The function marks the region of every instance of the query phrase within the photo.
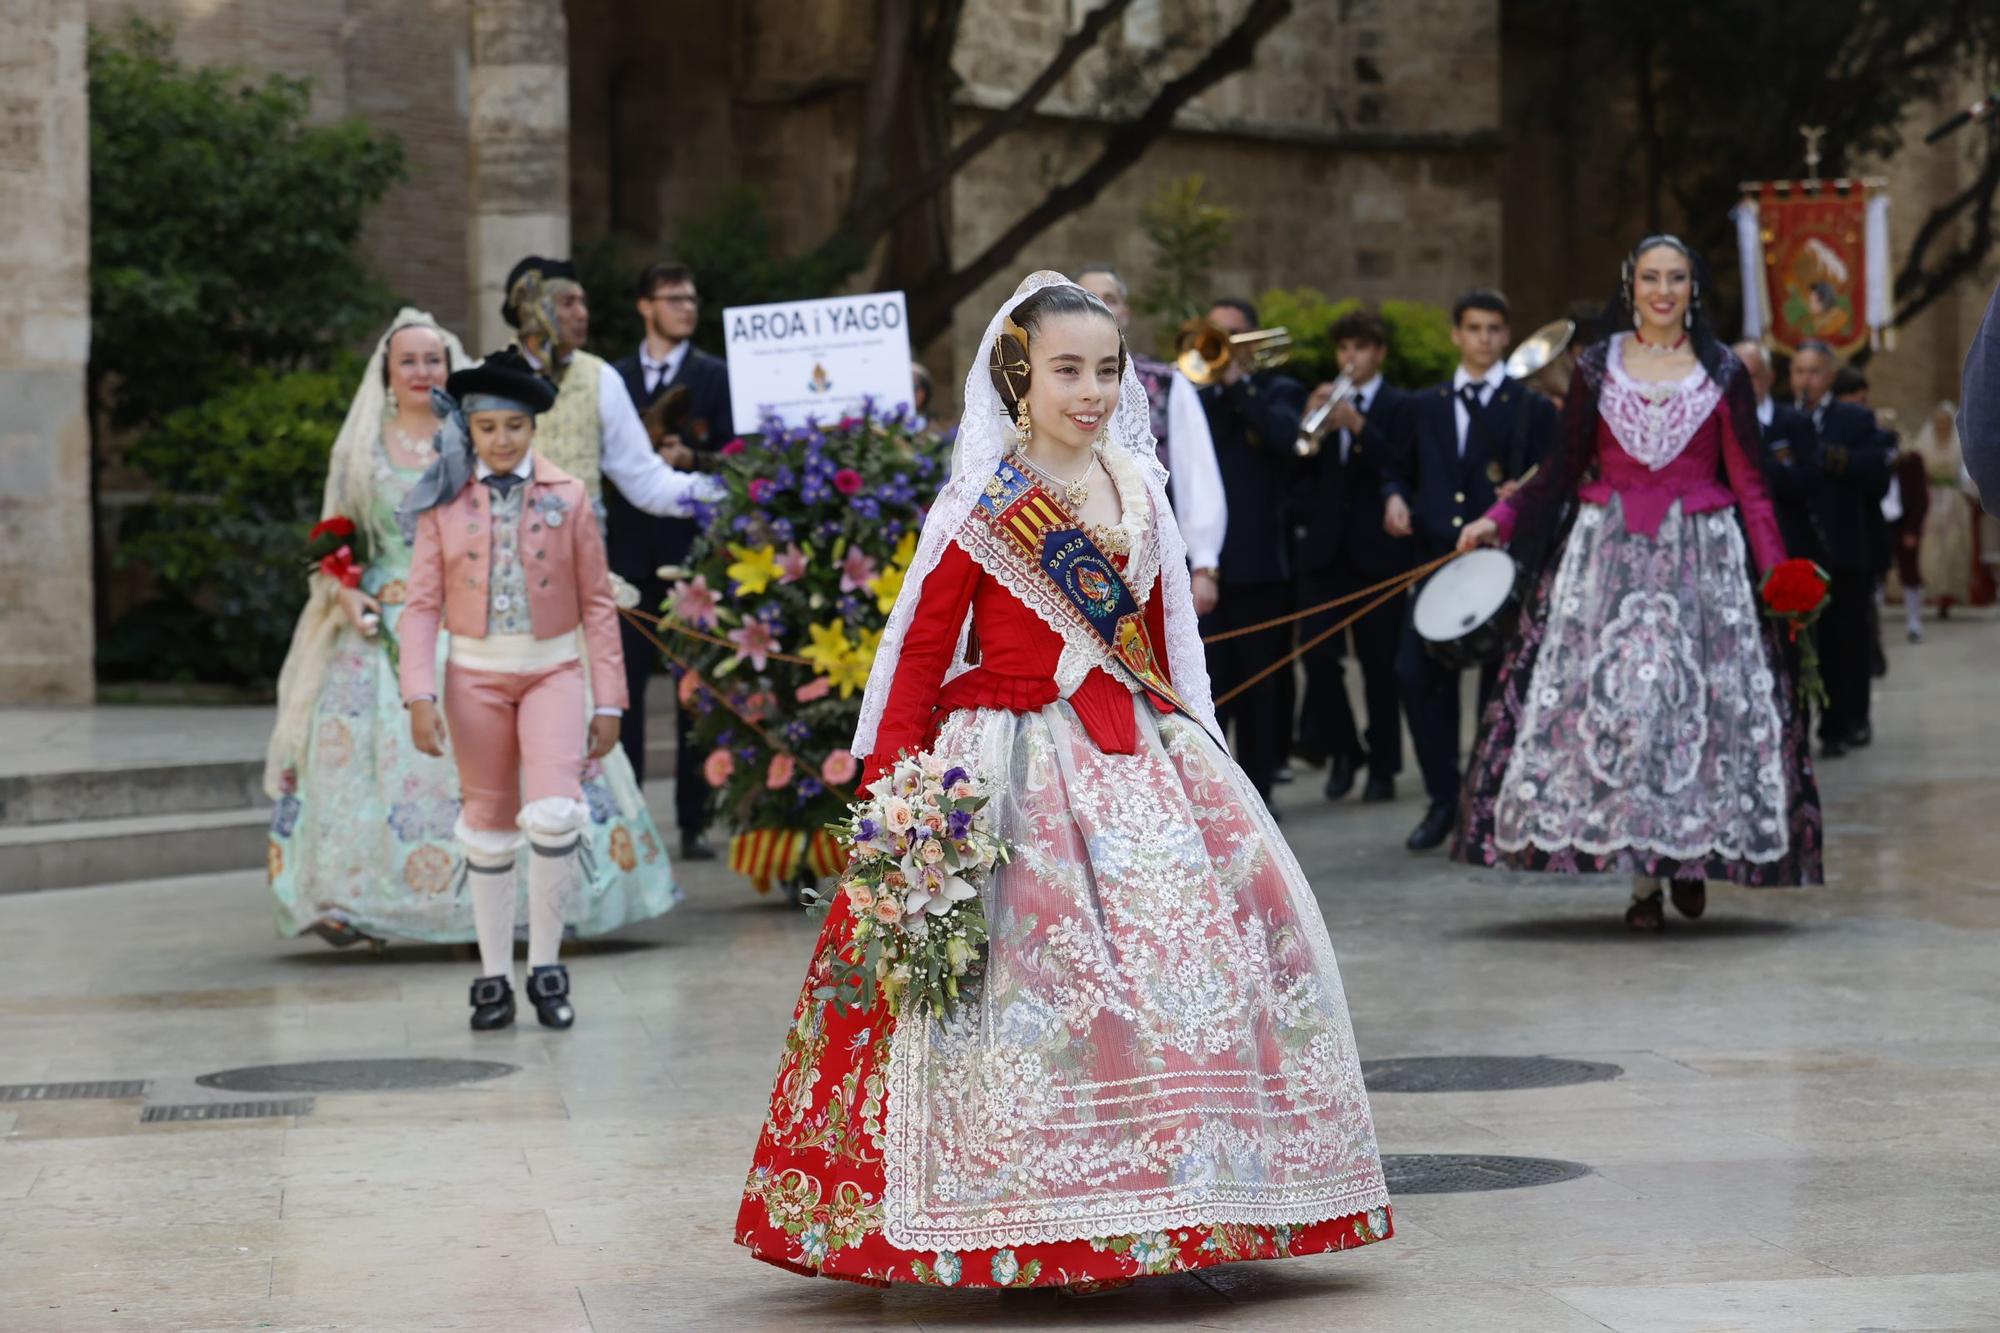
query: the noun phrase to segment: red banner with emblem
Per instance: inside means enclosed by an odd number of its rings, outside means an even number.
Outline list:
[[[1869,343],[1871,331],[1887,323],[1887,274],[1875,270],[1886,265],[1886,235],[1871,237],[1871,227],[1886,231],[1886,199],[1875,208],[1879,193],[1868,182],[1841,180],[1818,182],[1765,182],[1745,200],[1745,209],[1754,209],[1755,245],[1762,268],[1762,292],[1745,292],[1746,303],[1762,297],[1762,321],[1762,341],[1788,355],[1809,339],[1825,342],[1843,357]]]

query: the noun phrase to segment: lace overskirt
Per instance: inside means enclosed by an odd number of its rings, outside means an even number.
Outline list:
[[[1742,530],[1729,510],[1685,515],[1676,503],[1652,537],[1627,533],[1619,500],[1582,507],[1557,565],[1524,612],[1520,638],[1506,661],[1475,746],[1453,854],[1474,863],[1556,871],[1627,871],[1769,885],[1817,882],[1820,876],[1820,816],[1788,649],[1761,615],[1749,578]]]
[[[805,987],[738,1223],[738,1238],[762,1257],[796,1269],[864,1280],[1006,1285],[1069,1283],[1351,1247],[1389,1235],[1388,1200],[1341,984],[1324,924],[1301,871],[1242,773],[1196,724],[1141,707],[1138,754],[1102,754],[1061,702],[1033,714],[964,710],[946,721],[935,747],[996,791],[994,814],[1015,855],[986,889],[992,939],[987,970],[952,1021],[896,1024],[885,1013],[842,1010],[813,994],[852,929],[844,904],[831,914]]]

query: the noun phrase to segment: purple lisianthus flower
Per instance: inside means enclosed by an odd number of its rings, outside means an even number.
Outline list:
[[[774,474],[774,480],[780,489],[788,489],[795,485],[797,480],[796,474],[790,467],[780,466]]]
[[[737,516],[732,523],[733,530],[738,533],[747,533],[753,525],[753,517],[747,514]]]
[[[969,773],[961,767],[955,766],[946,771],[941,778],[941,785],[948,789],[957,783],[969,779]]]
[[[754,763],[758,757],[757,747],[749,744],[736,749],[737,758],[745,764]]]
[[[878,521],[882,515],[879,500],[871,496],[857,496],[852,502],[852,508],[863,518],[870,521]]]
[[[830,520],[820,524],[816,531],[819,538],[823,541],[831,541],[840,536],[843,530],[842,524],[837,521]]]
[[[919,476],[928,479],[936,472],[937,463],[929,454],[918,454],[914,460],[914,467]]]
[[[789,519],[781,518],[776,518],[771,521],[770,528],[772,534],[776,541],[786,543],[792,542],[795,538],[795,530],[794,525]]]
[[[809,478],[801,489],[800,497],[803,502],[809,505],[815,506],[825,503],[828,497],[827,488],[815,478]]]
[[[904,524],[896,520],[890,520],[883,524],[882,532],[885,539],[891,541],[896,541],[903,535],[905,528]]]
[[[787,741],[795,748],[804,746],[812,737],[812,727],[798,718],[784,724],[782,732]]]
[[[973,821],[972,811],[952,811],[947,817],[947,835],[955,840],[962,840],[969,834]]]
[[[705,529],[712,525],[717,515],[717,507],[699,499],[690,500],[690,509],[692,518],[699,527]]]
[[[873,820],[865,818],[858,821],[856,828],[856,833],[861,840],[868,840],[876,837],[879,829]]]
[[[733,728],[727,728],[718,733],[714,742],[716,748],[729,749],[734,743],[734,735]]]

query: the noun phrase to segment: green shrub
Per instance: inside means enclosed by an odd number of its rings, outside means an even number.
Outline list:
[[[1331,331],[1336,320],[1365,304],[1354,298],[1333,302],[1313,288],[1269,290],[1258,299],[1259,312],[1266,326],[1285,326],[1293,337],[1291,355],[1283,371],[1309,385],[1333,379],[1339,373]],[[1419,388],[1447,378],[1459,361],[1456,347],[1450,342],[1450,317],[1444,309],[1418,302],[1386,301],[1376,308],[1389,333],[1389,353],[1382,372],[1386,381],[1401,388]]]
[[[128,515],[117,554],[118,565],[146,569],[157,599],[135,609],[110,629],[99,658],[107,677],[216,681],[261,686],[275,679],[307,588],[299,560],[307,530],[319,513],[330,452],[360,373],[359,364],[345,357],[331,371],[260,372],[194,406],[177,411],[133,441],[126,458],[160,487],[152,501]]]

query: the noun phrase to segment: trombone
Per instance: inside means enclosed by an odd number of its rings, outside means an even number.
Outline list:
[[[1218,381],[1230,361],[1238,356],[1249,354],[1253,369],[1266,369],[1283,363],[1288,356],[1292,340],[1287,328],[1279,327],[1232,334],[1210,321],[1196,317],[1184,323],[1179,330],[1176,366],[1196,387],[1205,387]]]

